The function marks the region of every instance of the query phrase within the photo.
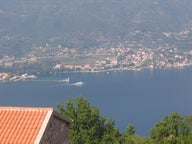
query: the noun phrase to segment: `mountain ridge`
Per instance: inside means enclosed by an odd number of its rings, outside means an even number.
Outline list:
[[[54,44],[60,44],[67,47],[83,47],[98,46],[102,44],[108,43],[125,41],[133,38],[130,37],[130,33],[137,31],[144,33],[148,33],[148,32],[161,34],[163,32],[179,32],[186,29],[191,31],[192,19],[191,12],[192,1],[186,0],[182,1],[176,0],[169,0],[165,1],[155,0],[145,0],[141,1],[137,0],[108,0],[104,1],[100,0],[57,0],[53,1],[49,0],[18,0],[13,2],[10,0],[0,2],[0,28],[1,48],[11,47],[9,46],[10,38],[14,43],[18,43],[18,41],[22,41],[25,47],[29,47],[35,44],[39,44],[47,42]],[[9,37],[9,42],[2,38],[5,37]]]

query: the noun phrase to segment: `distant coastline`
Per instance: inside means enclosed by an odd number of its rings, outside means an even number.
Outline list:
[[[145,69],[150,70],[154,70],[171,69],[181,69],[191,67],[191,66],[186,65],[188,66],[176,67],[172,67],[156,68],[145,67],[137,68],[115,68],[103,70],[97,71],[77,71],[63,72],[63,74],[78,73],[105,73],[109,74],[111,72],[128,71],[141,71]],[[40,80],[37,78],[39,77],[35,75],[25,74],[27,73],[19,75],[6,73],[0,73],[0,82],[7,82],[5,83],[10,82],[26,81],[47,81],[45,80]],[[65,83],[69,83],[70,78],[68,76],[66,79],[54,80],[46,80],[49,81],[57,82],[62,83],[60,82]],[[61,73],[57,74],[54,74],[55,75],[60,75]],[[52,74],[48,74],[51,76]],[[42,74],[41,76],[43,76]]]

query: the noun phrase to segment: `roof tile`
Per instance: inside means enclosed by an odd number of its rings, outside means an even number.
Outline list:
[[[53,109],[51,108],[35,108],[17,107],[0,107],[0,144],[8,144],[12,143],[17,144],[33,144],[38,134],[42,124],[48,112],[49,111],[53,111]]]

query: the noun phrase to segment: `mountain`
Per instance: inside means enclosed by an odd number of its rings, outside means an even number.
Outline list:
[[[187,30],[191,31],[192,21],[192,0],[168,0],[164,1],[160,0],[89,0],[13,0],[7,0],[5,1],[0,1],[0,45],[2,50],[3,49],[14,51],[16,55],[18,51],[23,53],[31,47],[31,46],[49,42],[54,45],[60,44],[67,47],[73,47],[82,48],[98,46],[105,44],[122,42],[130,39],[137,40],[138,38],[133,37],[132,33],[138,32],[143,35],[150,33],[155,34],[150,38],[154,38],[154,36],[161,37],[163,32],[179,32],[183,30]]]

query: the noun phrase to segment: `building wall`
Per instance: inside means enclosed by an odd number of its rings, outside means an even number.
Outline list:
[[[69,124],[70,124],[69,122],[64,120],[57,116],[56,116],[53,114],[49,122],[42,138],[40,144],[69,144],[68,140]]]

